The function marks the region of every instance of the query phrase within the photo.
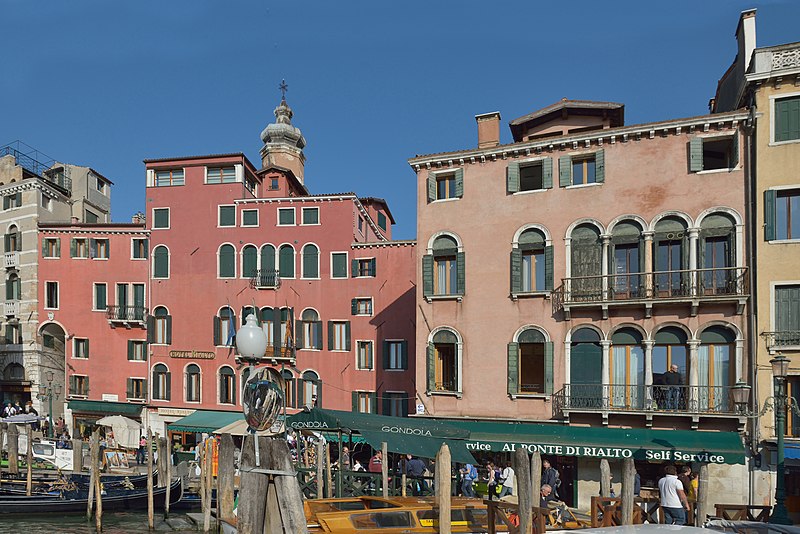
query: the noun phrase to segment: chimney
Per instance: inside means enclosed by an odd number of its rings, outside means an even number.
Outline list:
[[[739,23],[737,27],[736,36],[740,56],[738,59],[743,63],[743,74],[748,71],[753,52],[756,47],[756,9],[749,9],[741,12]]]
[[[492,112],[474,116],[478,126],[478,148],[486,148],[495,147],[500,144],[500,121],[501,117],[499,112]]]

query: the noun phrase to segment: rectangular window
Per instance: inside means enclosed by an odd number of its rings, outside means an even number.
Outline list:
[[[106,186],[105,182],[100,178],[95,176],[96,180],[96,190],[101,193],[105,195]]]
[[[775,142],[787,141],[800,139],[800,95],[791,97],[775,100],[775,116],[774,123],[775,127],[774,138]]]
[[[295,225],[295,208],[278,208],[278,225]]]
[[[82,339],[74,338],[74,352],[73,354],[74,358],[85,359],[89,357],[89,339]]]
[[[130,361],[146,361],[146,342],[138,340],[128,340],[128,355],[127,359]]]
[[[436,176],[436,200],[456,198],[456,178],[454,173],[450,174],[441,174]]]
[[[246,226],[257,227],[259,224],[259,212],[255,208],[250,210],[242,210],[242,226]]]
[[[104,283],[94,283],[94,305],[93,309],[97,311],[103,311],[107,310],[107,285]]]
[[[545,254],[544,249],[522,250],[522,292],[545,291]]]
[[[331,322],[331,334],[332,336],[330,350],[339,351],[348,351],[348,346],[347,348],[349,333],[349,322]]]
[[[230,183],[234,183],[236,180],[235,166],[227,167],[207,168],[207,176],[206,183],[209,184]]]
[[[149,248],[148,239],[138,238],[134,238],[132,241],[132,259],[148,259],[148,250]]]
[[[347,265],[347,256],[348,256],[346,252],[335,252],[331,254],[331,278],[348,278]]]
[[[45,284],[45,309],[59,309],[59,289],[58,282],[48,281]]]
[[[153,222],[152,229],[166,229],[170,228],[170,208],[154,208],[153,211]]]
[[[52,209],[52,199],[46,195],[42,194],[41,197],[41,207],[46,210],[51,211]]]
[[[69,394],[76,396],[88,396],[89,386],[89,379],[87,376],[77,375],[71,375],[70,378],[70,385]]]
[[[408,394],[404,392],[383,392],[383,415],[398,417],[404,417],[408,416]]]
[[[358,231],[362,233],[363,233],[364,221],[364,219],[360,216],[359,215],[358,222]]]
[[[218,223],[219,227],[234,227],[236,224],[236,210],[235,206],[219,206],[219,218]]]
[[[371,370],[374,368],[373,345],[373,341],[357,341],[357,369],[364,370]]]
[[[255,196],[256,194],[256,182],[252,179],[250,177],[246,177],[245,180],[245,186],[248,191],[253,195]]]
[[[779,240],[800,239],[800,190],[781,190],[776,193],[775,211],[776,219],[775,238]]]
[[[127,399],[141,400],[145,399],[145,379],[139,378],[128,378],[126,395]]]
[[[315,225],[319,224],[319,207],[313,207],[311,208],[302,208],[302,225]]]
[[[572,185],[581,185],[585,184],[596,183],[596,173],[595,156],[593,155],[588,157],[572,158]]]
[[[405,353],[407,345],[405,341],[402,340],[398,341],[385,341],[385,349],[386,353],[384,356],[385,369],[392,370],[404,370],[407,366]]]
[[[521,165],[519,169],[519,191],[531,191],[544,189],[543,176],[543,163],[541,161],[528,164]]]
[[[388,230],[387,229],[387,219],[385,215],[381,212],[377,212],[377,220],[378,226],[384,231]]]
[[[88,210],[85,210],[85,221],[86,223],[95,224],[99,222],[99,216],[96,214]]]
[[[22,196],[21,192],[9,195],[5,195],[3,198],[3,206],[5,210],[21,207],[22,203]]]
[[[519,392],[533,394],[545,392],[545,360],[544,343],[519,343]]]
[[[90,257],[94,259],[109,259],[109,239],[90,239]]]
[[[71,243],[71,258],[89,258],[89,249],[88,240],[85,238],[72,238]]]
[[[356,268],[355,277],[376,277],[376,262],[375,258],[369,258],[367,259],[358,259],[353,261],[356,262]]]
[[[375,394],[374,392],[364,391],[356,391],[357,397],[357,411],[361,413],[374,413],[374,408],[373,401]]]
[[[352,309],[353,315],[372,315],[373,309],[372,302],[372,298],[355,298],[352,302]]]
[[[728,169],[736,166],[732,162],[734,158],[733,154],[734,146],[733,137],[705,139],[703,139],[703,170]]]
[[[271,178],[270,180],[270,184],[269,189],[272,190],[278,190],[279,188],[279,179],[277,178]]]
[[[438,256],[434,258],[434,286],[436,295],[453,295],[458,294],[457,285],[457,260],[456,256],[451,256]]]
[[[184,169],[179,169],[155,171],[155,187],[172,186],[180,186],[184,185]]]
[[[48,258],[60,258],[60,238],[44,238],[43,241],[42,252],[43,250],[43,257]]]

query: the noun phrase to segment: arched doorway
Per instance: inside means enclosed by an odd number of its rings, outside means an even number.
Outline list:
[[[578,328],[573,334],[570,353],[570,382],[569,401],[572,406],[589,407],[602,407],[602,349],[600,343],[600,336],[593,328]]]

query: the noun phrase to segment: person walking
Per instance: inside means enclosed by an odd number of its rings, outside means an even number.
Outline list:
[[[515,473],[512,467],[512,463],[507,461],[506,466],[503,470],[501,475],[502,487],[501,492],[499,496],[501,499],[507,495],[514,495],[515,477]]]
[[[542,485],[549,485],[555,498],[559,498],[558,488],[560,487],[561,483],[559,471],[554,467],[551,464],[549,460],[545,459],[542,463],[543,470],[542,477]]]
[[[474,498],[475,494],[473,487],[473,482],[477,479],[478,475],[477,470],[474,465],[467,463],[460,470],[462,478],[462,483],[461,487],[463,497]]]
[[[484,479],[487,483],[488,500],[492,500],[496,496],[497,480],[495,474],[495,467],[492,461],[488,461],[486,465],[487,471],[487,477]]]
[[[421,496],[426,492],[427,488],[425,481],[423,477],[427,467],[423,461],[408,454],[405,467],[407,476],[410,480],[412,488],[412,494],[415,496]]]
[[[136,452],[136,459],[137,465],[143,465],[145,462],[145,453],[147,444],[147,440],[143,434],[139,441],[139,446]]]
[[[668,465],[665,469],[665,476],[659,480],[660,504],[664,512],[664,520],[666,524],[684,525],[686,522],[686,513],[689,509],[689,505],[682,484],[678,478],[676,468],[672,465]]]

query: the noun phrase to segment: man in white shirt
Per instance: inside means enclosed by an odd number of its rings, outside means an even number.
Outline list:
[[[677,476],[677,472],[674,466],[670,465],[665,468],[666,475],[659,480],[660,503],[664,513],[664,519],[666,524],[684,525],[686,522],[686,513],[689,509],[689,504],[683,489],[683,485]]]
[[[513,495],[514,491],[515,475],[511,462],[508,462],[503,470],[501,475],[502,485],[501,494],[500,492],[499,498],[503,499],[502,498],[507,495]]]

